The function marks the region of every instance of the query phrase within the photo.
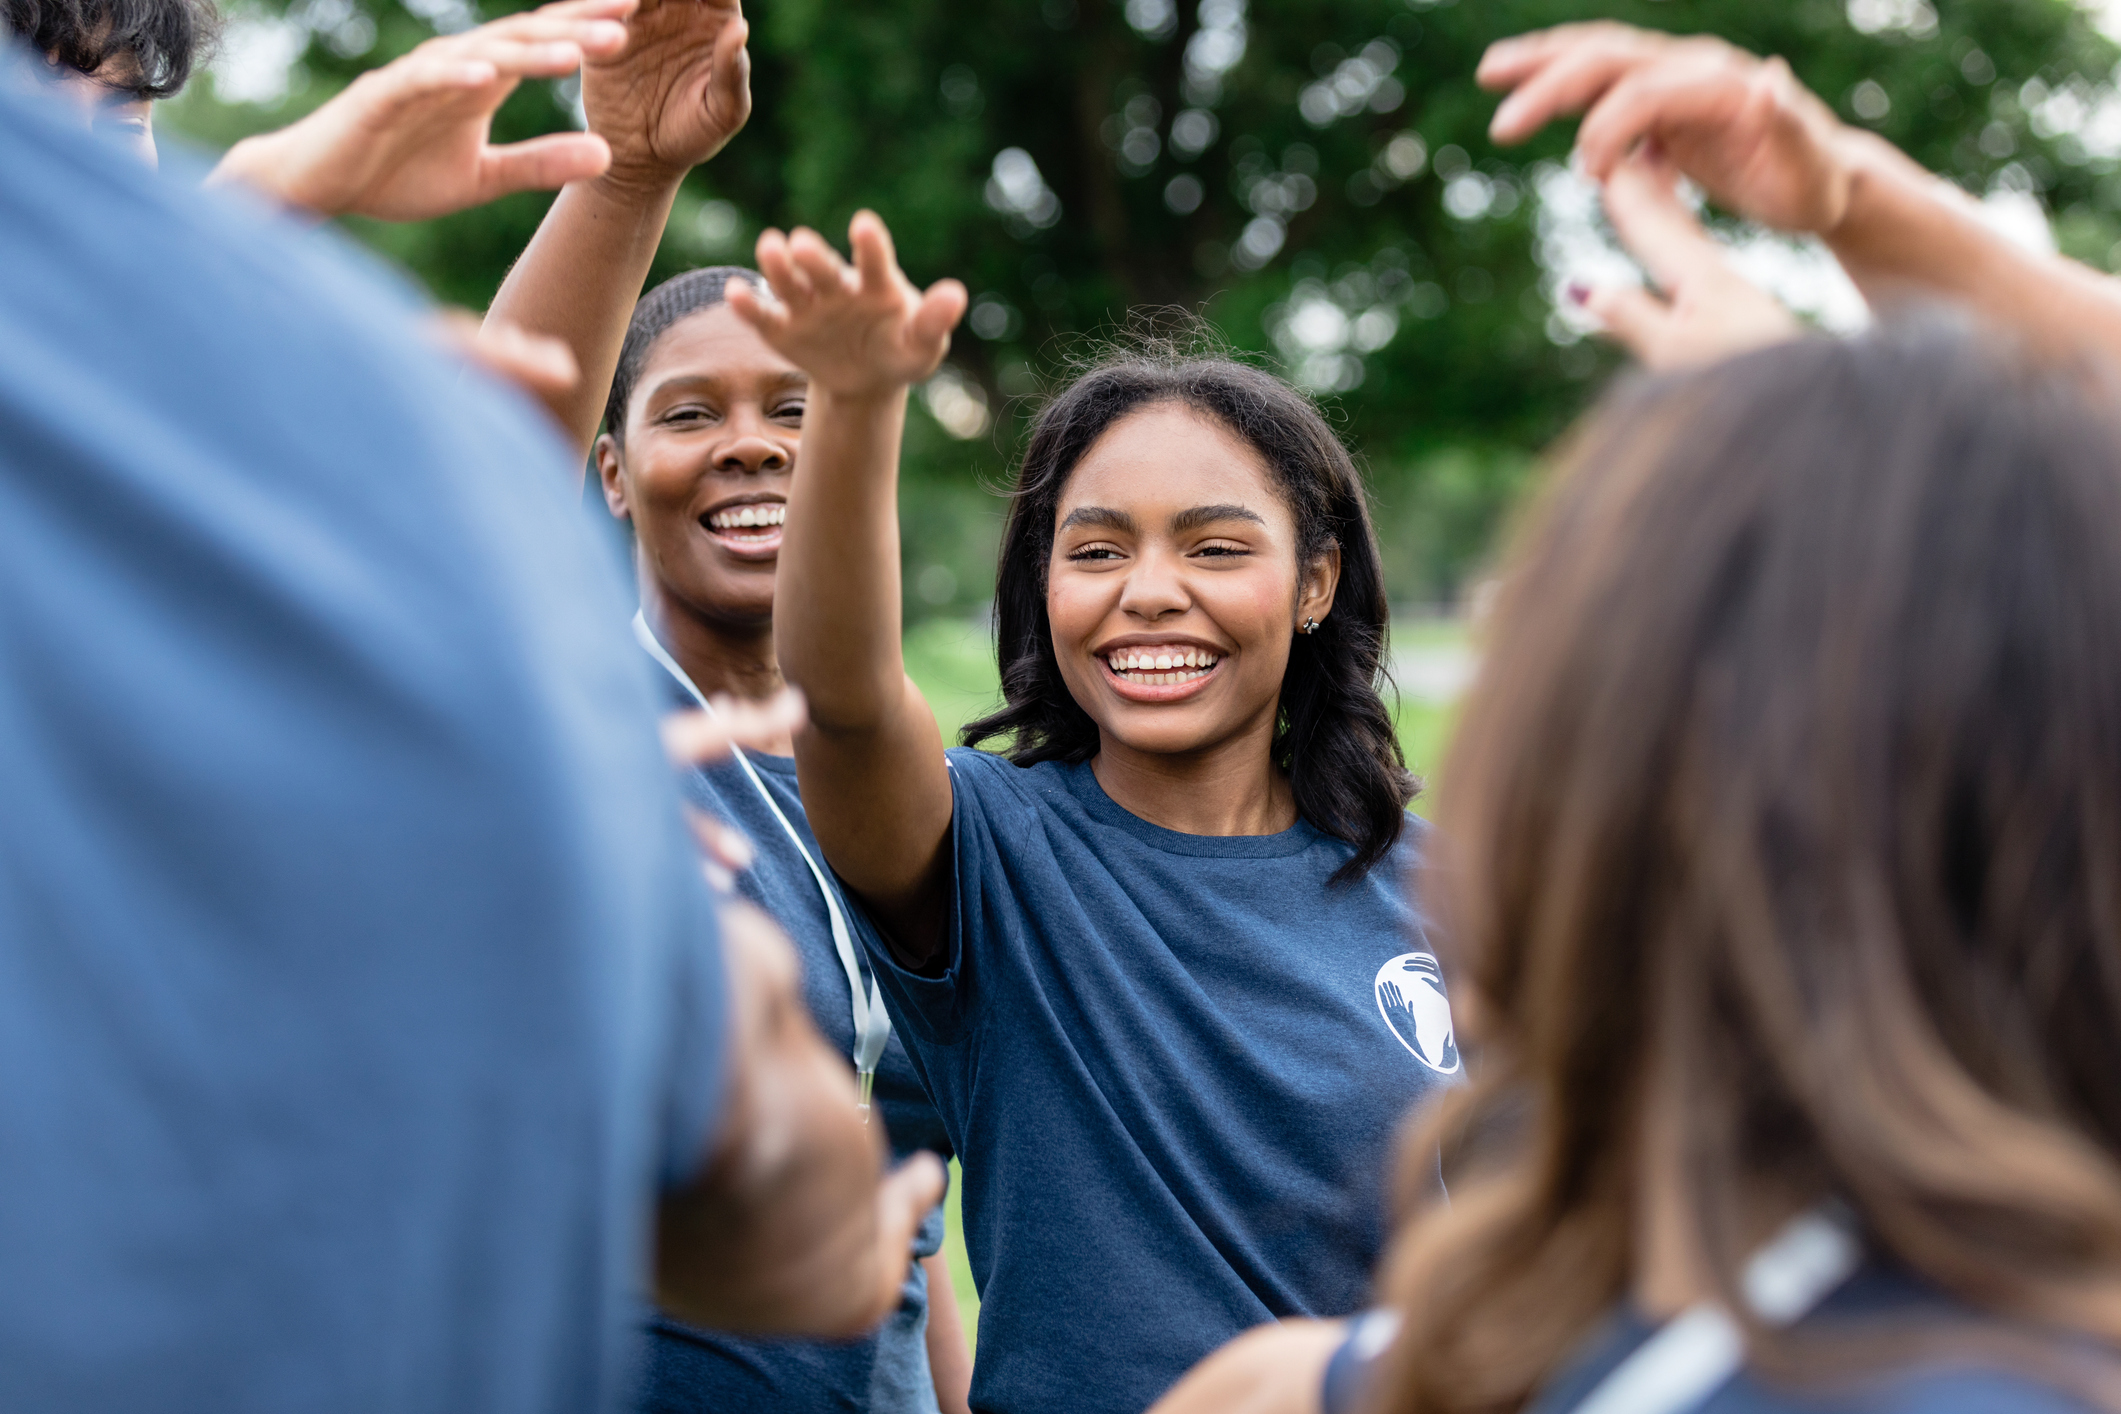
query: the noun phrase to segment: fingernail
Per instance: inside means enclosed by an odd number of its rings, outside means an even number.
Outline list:
[[[703,872],[711,889],[718,894],[727,895],[734,893],[735,877],[730,871],[709,860],[703,864]]]

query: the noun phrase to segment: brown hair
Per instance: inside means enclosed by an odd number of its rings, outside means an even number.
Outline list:
[[[1995,1350],[2060,1349],[2068,1332],[2121,1346],[2121,434],[2066,374],[1986,352],[1964,334],[1927,328],[1846,342],[1808,341],[1619,393],[1572,439],[1504,574],[1486,662],[1446,765],[1433,882],[1464,1028],[1479,1045],[1474,1077],[1411,1137],[1401,1192],[1413,1212],[1388,1259],[1383,1295],[1407,1316],[1371,1406],[1404,1414],[1519,1409],[1630,1288],[1645,1124],[1672,1140],[1680,1224],[1731,1311],[1762,1203],[1842,1200],[1873,1250],[1978,1311]],[[1770,1371],[1818,1369],[1821,1346],[1752,1328],[1754,1358]],[[1439,1139],[1456,1172],[1448,1207],[1427,1198]]]

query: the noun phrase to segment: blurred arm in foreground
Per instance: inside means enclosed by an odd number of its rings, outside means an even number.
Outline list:
[[[722,935],[732,993],[731,1080],[722,1130],[700,1179],[691,1189],[664,1198],[657,1225],[655,1259],[657,1299],[664,1307],[695,1325],[738,1332],[847,1337],[867,1331],[898,1305],[916,1226],[943,1196],[944,1172],[933,1155],[918,1155],[878,1181],[884,1159],[882,1130],[863,1123],[847,1061],[825,1045],[801,999],[796,954],[769,918],[747,905],[731,902],[722,912]]]
[[[629,22],[624,50],[592,58],[583,69],[583,101],[591,130],[610,146],[610,166],[565,186],[494,300],[488,322],[510,322],[538,335],[558,338],[572,350],[583,374],[573,387],[545,400],[579,455],[586,457],[599,425],[628,325],[682,181],[690,169],[712,158],[743,127],[750,114],[748,27],[735,0],[645,0]]]
[[[1590,177],[1606,183],[1645,142],[1727,209],[1776,229],[1820,235],[1874,306],[1937,296],[1957,301],[2052,352],[2088,348],[2121,358],[2121,284],[2065,256],[2026,251],[1992,229],[1967,194],[1929,173],[1877,136],[1846,126],[1777,59],[1762,60],[1714,38],[1667,36],[1605,21],[1559,27],[1500,42],[1488,49],[1477,75],[1486,88],[1509,91],[1490,128],[1498,143],[1521,143],[1556,118],[1582,113],[1577,150]]]
[[[863,1122],[847,1061],[824,1042],[802,1001],[797,953],[768,917],[747,904],[732,901],[722,909],[722,934],[731,990],[731,1079],[721,1131],[697,1185],[662,1202],[656,1241],[656,1295],[666,1308],[697,1325],[738,1332],[846,1337],[867,1330],[898,1306],[916,1227],[942,1196],[945,1175],[934,1157],[922,1153],[886,1175],[884,1135]],[[802,724],[801,696],[786,690],[765,703],[718,699],[715,713],[688,712],[666,719],[663,743],[674,761],[695,766],[726,759],[734,745],[758,749]],[[749,864],[749,845],[728,826],[695,816],[711,879]]]

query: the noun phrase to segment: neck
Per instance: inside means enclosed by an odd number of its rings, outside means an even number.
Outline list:
[[[1271,761],[1272,715],[1228,740],[1193,752],[1167,753],[1137,750],[1104,735],[1091,766],[1098,783],[1115,803],[1135,816],[1176,832],[1207,836],[1273,835],[1294,825],[1297,815],[1288,779]]]
[[[735,623],[707,618],[674,601],[661,585],[643,574],[641,586],[641,609],[651,631],[702,694],[711,697],[726,695],[742,701],[762,701],[779,693],[785,685],[777,662],[770,619],[756,624]],[[760,749],[776,755],[792,754],[792,740],[785,731],[772,740],[758,743]]]

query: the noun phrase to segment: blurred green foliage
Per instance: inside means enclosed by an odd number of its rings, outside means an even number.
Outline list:
[[[1538,450],[1564,427],[1615,363],[1610,353],[1549,334],[1552,288],[1536,260],[1538,164],[1565,162],[1571,132],[1556,129],[1526,150],[1497,151],[1484,138],[1494,101],[1471,81],[1485,44],[1531,27],[1596,17],[1725,36],[1757,52],[1781,53],[1822,97],[1979,194],[2002,184],[2043,198],[2066,250],[2105,266],[2121,233],[2121,135],[2100,130],[2117,51],[2065,0],[1114,0],[757,0],[752,11],[756,116],[726,153],[693,176],[657,263],[656,279],[704,262],[743,260],[761,226],[807,223],[836,236],[863,205],[885,215],[913,278],[962,277],[976,302],[955,350],[956,404],[930,400],[964,434],[989,407],[992,425],[961,440],[922,414],[909,437],[904,517],[909,611],[966,610],[988,594],[1002,483],[1037,394],[1144,305],[1202,312],[1224,340],[1307,379],[1362,456],[1372,476],[1396,600],[1448,603],[1475,572]],[[214,145],[292,119],[371,66],[474,12],[452,0],[243,0],[216,76],[167,107],[164,124]],[[357,230],[444,300],[482,308],[547,203],[526,195],[428,225]],[[563,86],[532,85],[502,110],[499,135],[517,139],[573,121]],[[264,103],[225,100],[270,95],[273,46],[294,60],[285,97]],[[1287,320],[1300,307],[1312,322],[1292,335]]]

